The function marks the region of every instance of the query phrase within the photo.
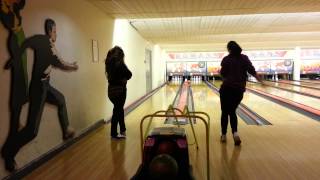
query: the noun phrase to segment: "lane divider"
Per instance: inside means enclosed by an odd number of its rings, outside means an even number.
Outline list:
[[[181,112],[183,112],[186,106],[187,106],[189,110],[193,110],[189,108],[191,108],[193,107],[190,103],[193,103],[193,99],[192,98],[191,102],[189,101],[191,93],[190,94],[191,89],[190,84],[189,82],[182,82],[175,98],[172,104],[173,104],[173,108],[174,108],[178,109],[173,112],[177,115],[182,115]],[[165,124],[176,124],[176,123],[175,119],[171,118],[167,118],[165,122]],[[178,118],[178,121],[180,125],[183,125],[188,123],[188,120],[183,118],[181,119]]]

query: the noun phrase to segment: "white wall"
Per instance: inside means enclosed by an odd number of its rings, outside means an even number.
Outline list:
[[[165,54],[164,50],[161,49],[159,45],[154,45],[153,50],[152,67],[153,71],[152,72],[153,81],[152,79],[152,87],[153,89],[158,87],[159,86],[164,83],[165,79],[166,63],[165,58]]]
[[[153,52],[152,68],[153,88],[157,87],[163,83],[163,69],[162,69],[164,62],[161,57],[161,50],[159,46],[153,45],[144,39],[130,24],[127,20],[123,20],[117,19],[115,22],[114,32],[113,39],[113,45],[117,45],[121,47],[124,51],[125,55],[125,61],[128,67],[132,72],[133,75],[131,80],[128,81],[127,89],[128,89],[127,95],[126,106],[130,104],[142,96],[146,94],[146,75],[145,54],[145,50],[149,49]]]

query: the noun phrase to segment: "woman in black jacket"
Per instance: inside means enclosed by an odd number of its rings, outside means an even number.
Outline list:
[[[120,47],[116,46],[109,50],[107,56],[105,63],[106,73],[109,85],[108,88],[108,96],[110,100],[114,105],[112,118],[111,121],[111,137],[116,139],[125,138],[126,136],[126,129],[124,119],[124,106],[126,98],[126,93],[127,91],[126,86],[127,82],[132,76],[132,74],[125,64],[124,59],[124,52]],[[119,122],[120,128],[120,135],[117,131],[117,126]]]
[[[240,145],[241,141],[239,136],[237,126],[238,122],[236,112],[236,110],[242,99],[246,88],[247,72],[253,76],[262,83],[261,80],[257,74],[254,67],[248,57],[248,56],[241,54],[242,50],[240,46],[234,41],[230,41],[227,46],[228,51],[229,55],[223,58],[221,65],[221,69],[220,73],[222,77],[223,82],[220,89],[220,98],[222,114],[221,117],[221,142],[226,142],[226,137],[228,122],[228,117],[230,117],[230,122],[232,130],[235,145]]]

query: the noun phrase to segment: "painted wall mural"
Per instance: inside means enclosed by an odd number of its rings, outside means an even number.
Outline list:
[[[282,74],[292,74],[293,70],[293,55],[294,55],[293,51],[287,50],[263,50],[259,51],[245,51],[242,53],[247,55],[256,69],[257,73],[262,74],[271,74],[275,73]],[[229,53],[225,52],[168,52],[166,60],[167,64],[172,63],[181,63],[185,62],[187,65],[188,73],[190,68],[188,64],[190,62],[194,62],[194,61],[206,63],[207,67],[206,72],[208,76],[220,75],[221,64],[221,60]],[[204,72],[206,71],[201,70],[196,72],[200,73]],[[315,50],[312,55],[317,54]],[[309,50],[307,54],[311,55],[310,54]],[[198,66],[195,63],[194,66]]]
[[[188,75],[192,75],[190,74],[197,75],[205,75],[206,71],[206,66],[205,62],[186,62],[187,71]]]
[[[179,62],[169,62],[171,63],[167,63],[167,74],[170,75],[184,75],[187,69],[186,64],[187,63]]]
[[[63,140],[68,140],[74,136],[74,131],[69,125],[67,110],[65,99],[63,94],[50,85],[50,75],[52,68],[56,68],[67,71],[76,71],[78,67],[77,63],[66,63],[58,54],[55,44],[57,36],[56,25],[55,21],[51,19],[45,20],[45,30],[46,34],[41,34],[26,38],[25,37],[22,26],[22,18],[19,13],[25,5],[25,0],[0,0],[1,9],[0,14],[2,23],[9,33],[7,46],[10,57],[4,68],[11,71],[11,92],[9,105],[10,115],[10,129],[6,141],[1,150],[1,155],[4,160],[6,170],[13,171],[16,169],[15,157],[21,148],[32,140],[37,136],[45,103],[52,104],[58,108],[58,116],[63,136]],[[34,51],[34,60],[30,85],[28,87],[27,64],[27,57],[25,52],[28,47]],[[29,107],[26,125],[19,130],[21,107],[29,101]]]
[[[212,62],[207,62],[207,75],[209,76],[218,75],[220,74],[221,66],[221,61],[216,61]]]
[[[301,67],[300,72],[301,70],[301,74],[320,74],[320,60],[306,60],[302,61]]]
[[[22,26],[22,18],[19,12],[25,7],[25,0],[0,0],[0,7],[1,5],[0,14],[1,22],[7,30],[9,34],[7,42],[8,51],[10,55],[10,59],[8,59],[4,68],[11,71],[11,86],[9,107],[10,111],[10,126],[7,140],[10,139],[16,135],[18,131],[19,125],[19,119],[22,107],[27,101],[28,88],[27,65],[27,58],[25,52],[21,57],[19,53],[21,44],[24,42],[25,38],[24,32]],[[7,157],[3,149],[2,149],[1,153],[6,162]],[[10,168],[8,163],[6,163],[6,167],[8,170],[12,170],[12,165]]]

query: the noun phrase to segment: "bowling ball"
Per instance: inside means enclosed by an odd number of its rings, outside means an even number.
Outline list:
[[[179,169],[177,163],[174,158],[167,154],[162,154],[157,156],[151,161],[151,162],[149,166],[149,174],[150,180],[176,180],[178,175],[178,171]]]

